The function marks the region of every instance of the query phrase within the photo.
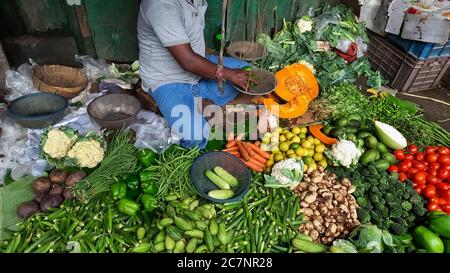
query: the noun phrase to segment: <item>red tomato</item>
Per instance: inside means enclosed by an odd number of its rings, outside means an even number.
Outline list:
[[[424,153],[420,152],[415,154],[415,158],[416,160],[421,162],[424,161],[425,157]]]
[[[435,149],[434,148],[430,146],[431,147],[427,147],[425,153],[426,154],[434,153]]]
[[[432,184],[436,184],[440,182],[441,182],[441,180],[435,176],[430,175],[429,174],[426,178],[427,183]]]
[[[449,165],[450,163],[450,156],[448,155],[441,155],[440,157],[439,155],[438,161],[440,164],[445,165]]]
[[[443,204],[442,209],[445,213],[450,214],[450,204],[446,204],[448,205],[444,205]]]
[[[438,188],[438,193],[440,197],[441,198],[442,198],[447,201],[447,204],[450,204],[450,190],[446,189],[448,190],[442,190]]]
[[[446,205],[447,203],[447,201],[445,199],[441,198],[437,198],[437,203],[440,205]]]
[[[429,199],[435,197],[436,195],[436,188],[435,186],[430,184],[431,185],[427,185],[424,190],[424,196]]]
[[[448,191],[450,189],[450,185],[446,183],[442,182],[439,182],[435,184],[436,188],[442,191]]]
[[[432,163],[430,163],[429,166],[430,169],[434,170],[438,170],[440,168],[440,164],[436,162]]]
[[[414,175],[418,172],[419,172],[418,170],[414,168],[410,168],[407,172],[408,177],[412,177],[410,176],[414,177]]]
[[[439,205],[438,204],[433,202],[429,202],[427,206],[428,211],[434,211],[439,209]]]
[[[398,171],[399,171],[397,166],[395,165],[391,165],[388,169],[388,170],[390,173],[394,172],[398,173]]]
[[[398,166],[398,170],[400,173],[404,173],[407,172],[409,168],[408,167],[403,161],[402,164],[401,162]]]
[[[426,173],[424,172],[419,172],[419,171],[415,173],[413,177],[413,181],[418,184],[421,184],[426,183]]]
[[[412,154],[406,154],[405,157],[405,162],[406,160],[410,161],[414,160],[414,155]]]
[[[421,162],[415,162],[413,165],[415,169],[420,170],[418,171],[423,171],[427,169],[425,168],[427,168],[425,164]]]
[[[450,149],[446,147],[443,146],[439,148],[437,152],[440,155],[449,155],[450,153]]]
[[[408,169],[412,167],[413,163],[411,160],[406,160],[406,159],[401,163],[406,165]]]
[[[443,168],[444,168],[449,171],[450,171],[450,164],[448,165],[443,166]]]
[[[438,170],[437,173],[437,177],[441,179],[446,179],[449,175],[450,172],[446,169],[444,168],[442,168]]]
[[[422,193],[422,189],[417,187],[414,187],[414,189],[420,196]]]
[[[398,179],[400,180],[398,181],[404,182],[407,178],[407,176],[404,172],[400,172],[399,175]]]
[[[414,154],[418,152],[418,147],[416,145],[412,144],[408,147],[408,149],[409,153]]]
[[[437,162],[439,157],[438,154],[432,153],[430,153],[426,155],[426,161],[430,163],[434,163]]]
[[[433,170],[429,169],[427,172],[428,175],[431,176],[435,176],[436,178],[437,174],[437,170]]]
[[[405,159],[405,154],[403,150],[397,150],[394,152],[394,156],[395,156],[397,160],[401,161]]]

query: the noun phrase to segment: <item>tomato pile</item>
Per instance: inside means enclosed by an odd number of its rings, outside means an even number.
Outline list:
[[[425,197],[428,201],[427,207],[428,211],[442,211],[450,215],[450,148],[443,146],[431,146],[426,148],[425,152],[420,152],[417,146],[413,144],[406,150],[396,150],[394,154],[398,162],[398,165],[391,165],[388,170],[399,174],[399,180],[403,182],[408,179],[412,181],[415,190],[421,195]]]

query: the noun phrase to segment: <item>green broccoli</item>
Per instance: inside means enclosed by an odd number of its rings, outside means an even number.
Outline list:
[[[391,193],[389,192],[384,195],[384,199],[385,199],[387,203],[395,203],[399,200],[396,200],[395,196]]]
[[[426,213],[427,212],[424,206],[420,204],[415,203],[414,205],[413,203],[413,209],[414,213],[418,216],[424,216]]]
[[[381,212],[385,207],[384,205],[379,202],[374,202],[372,203],[375,209],[380,213],[381,213]]]
[[[402,214],[403,210],[400,208],[393,208],[392,210],[391,208],[390,214],[390,218],[397,218],[402,216]]]
[[[403,225],[395,222],[391,224],[389,230],[390,231],[393,233],[398,234],[403,234],[407,233],[408,229],[409,228],[405,225]]]
[[[379,203],[379,195],[375,193],[371,193],[373,194],[370,194],[370,201],[373,203]]]
[[[413,223],[414,223],[416,219],[416,216],[413,214],[409,214],[411,215],[407,216],[406,220],[408,221],[406,222]]]
[[[357,211],[357,215],[360,222],[364,224],[369,223],[370,223],[371,219],[371,217],[369,211],[364,209],[358,208]]]
[[[358,197],[356,199],[357,202],[360,207],[366,207],[368,203],[366,198],[362,196]]]
[[[401,207],[402,206],[404,210],[409,211],[412,209],[412,203],[408,201],[404,201],[401,203]]]

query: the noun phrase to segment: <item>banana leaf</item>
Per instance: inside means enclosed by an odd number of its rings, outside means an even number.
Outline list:
[[[22,203],[31,200],[36,196],[32,190],[32,184],[35,178],[31,176],[26,176],[12,183],[0,188],[0,240],[5,240],[9,238],[13,232],[17,230],[17,224],[22,222],[23,220],[16,215],[16,210],[18,206]]]

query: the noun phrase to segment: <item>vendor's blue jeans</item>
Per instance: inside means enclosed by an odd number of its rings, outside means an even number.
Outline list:
[[[235,98],[238,93],[230,82],[226,81],[224,88],[224,94],[221,94],[220,90],[216,81],[203,79],[198,84],[176,83],[164,85],[158,88],[153,93],[150,89],[149,93],[155,100],[160,110],[168,124],[175,132],[181,132],[181,139],[180,143],[183,147],[188,148],[198,147],[203,148],[207,146],[210,129],[206,119],[197,111],[196,102],[201,98],[205,98],[211,100],[215,105],[223,106]],[[224,57],[224,66],[231,69],[235,69],[242,68],[250,64],[233,58]],[[206,58],[212,62],[217,63],[219,57],[213,55]]]

